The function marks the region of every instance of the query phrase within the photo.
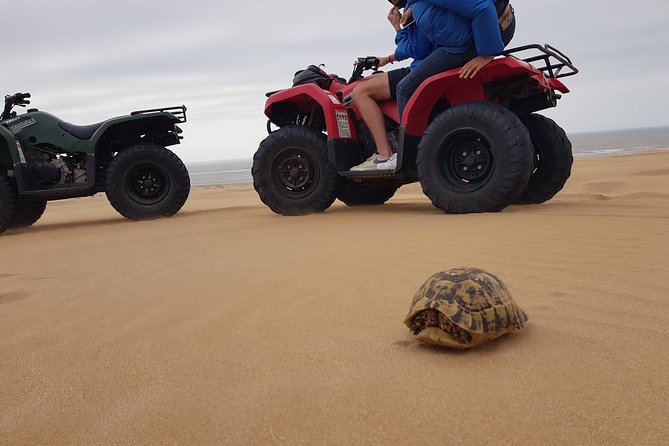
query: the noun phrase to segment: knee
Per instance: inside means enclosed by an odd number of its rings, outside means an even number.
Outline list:
[[[351,94],[352,94],[352,98],[354,101],[357,100],[367,98],[371,97],[370,96],[370,92],[369,88],[365,85],[366,83],[367,82],[363,82],[355,86]]]

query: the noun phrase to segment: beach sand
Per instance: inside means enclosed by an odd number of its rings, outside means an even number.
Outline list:
[[[140,222],[126,221],[100,196],[49,203],[44,217],[32,228],[6,232],[0,238],[0,444],[183,444],[288,445],[552,444],[669,445],[669,255],[669,151],[576,161],[567,187],[548,204],[510,207],[499,213],[447,215],[432,206],[417,184],[405,186],[385,206],[350,208],[338,202],[322,214],[299,217],[277,216],[261,203],[251,185],[194,187],[185,208],[173,218]],[[420,345],[402,323],[416,289],[434,272],[460,266],[478,266],[499,275],[530,319],[527,327],[479,348],[464,352]]]

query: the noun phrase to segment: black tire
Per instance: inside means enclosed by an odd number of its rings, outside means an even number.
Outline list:
[[[286,126],[270,134],[260,145],[254,156],[252,171],[254,186],[262,202],[276,213],[284,215],[302,215],[324,211],[334,202],[339,185],[340,178],[335,169],[328,159],[325,135],[308,127],[300,126]]]
[[[420,142],[417,154],[417,173],[424,192],[436,207],[446,212],[455,214],[498,211],[517,200],[527,184],[531,172],[532,160],[532,148],[528,131],[515,114],[499,105],[486,102],[471,102],[455,106],[440,114],[428,127]]]
[[[171,216],[178,212],[184,204],[188,197],[190,189],[190,181],[187,169],[177,155],[163,147],[155,145],[136,145],[118,152],[109,165],[106,176],[106,194],[109,201],[116,211],[128,219],[139,220]]]
[[[571,143],[563,129],[552,120],[539,114],[530,114],[520,118],[529,132],[533,147],[533,170],[525,189],[516,202],[523,204],[535,204],[542,203],[551,199],[563,188],[570,175],[573,162],[572,149]]]
[[[43,214],[48,203],[44,200],[32,198],[18,198],[14,214],[8,225],[8,229],[21,228],[29,227],[39,220],[39,219]]]
[[[0,233],[4,232],[7,229],[14,216],[17,203],[17,196],[16,191],[11,182],[14,181],[7,176],[5,171],[0,171]]]
[[[379,205],[383,204],[393,196],[399,187],[398,185],[386,184],[379,185],[365,184],[358,184],[350,182],[346,182],[340,187],[337,198],[349,206],[372,205]]]

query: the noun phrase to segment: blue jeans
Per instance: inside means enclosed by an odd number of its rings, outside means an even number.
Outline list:
[[[455,68],[460,67],[476,56],[476,48],[473,46],[463,53],[459,54],[452,53],[443,48],[438,48],[422,61],[419,66],[402,79],[397,86],[397,100],[400,122],[402,117],[403,111],[412,95],[418,88],[424,80],[436,74]]]

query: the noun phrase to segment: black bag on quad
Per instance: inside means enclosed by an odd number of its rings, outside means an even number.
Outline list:
[[[345,86],[346,82],[345,79],[341,78],[336,75],[327,73],[320,68],[314,65],[309,65],[306,69],[297,71],[294,76],[293,81],[293,87],[300,85],[303,85],[313,83],[317,85],[324,90],[328,90],[331,86],[333,82],[337,82]]]

